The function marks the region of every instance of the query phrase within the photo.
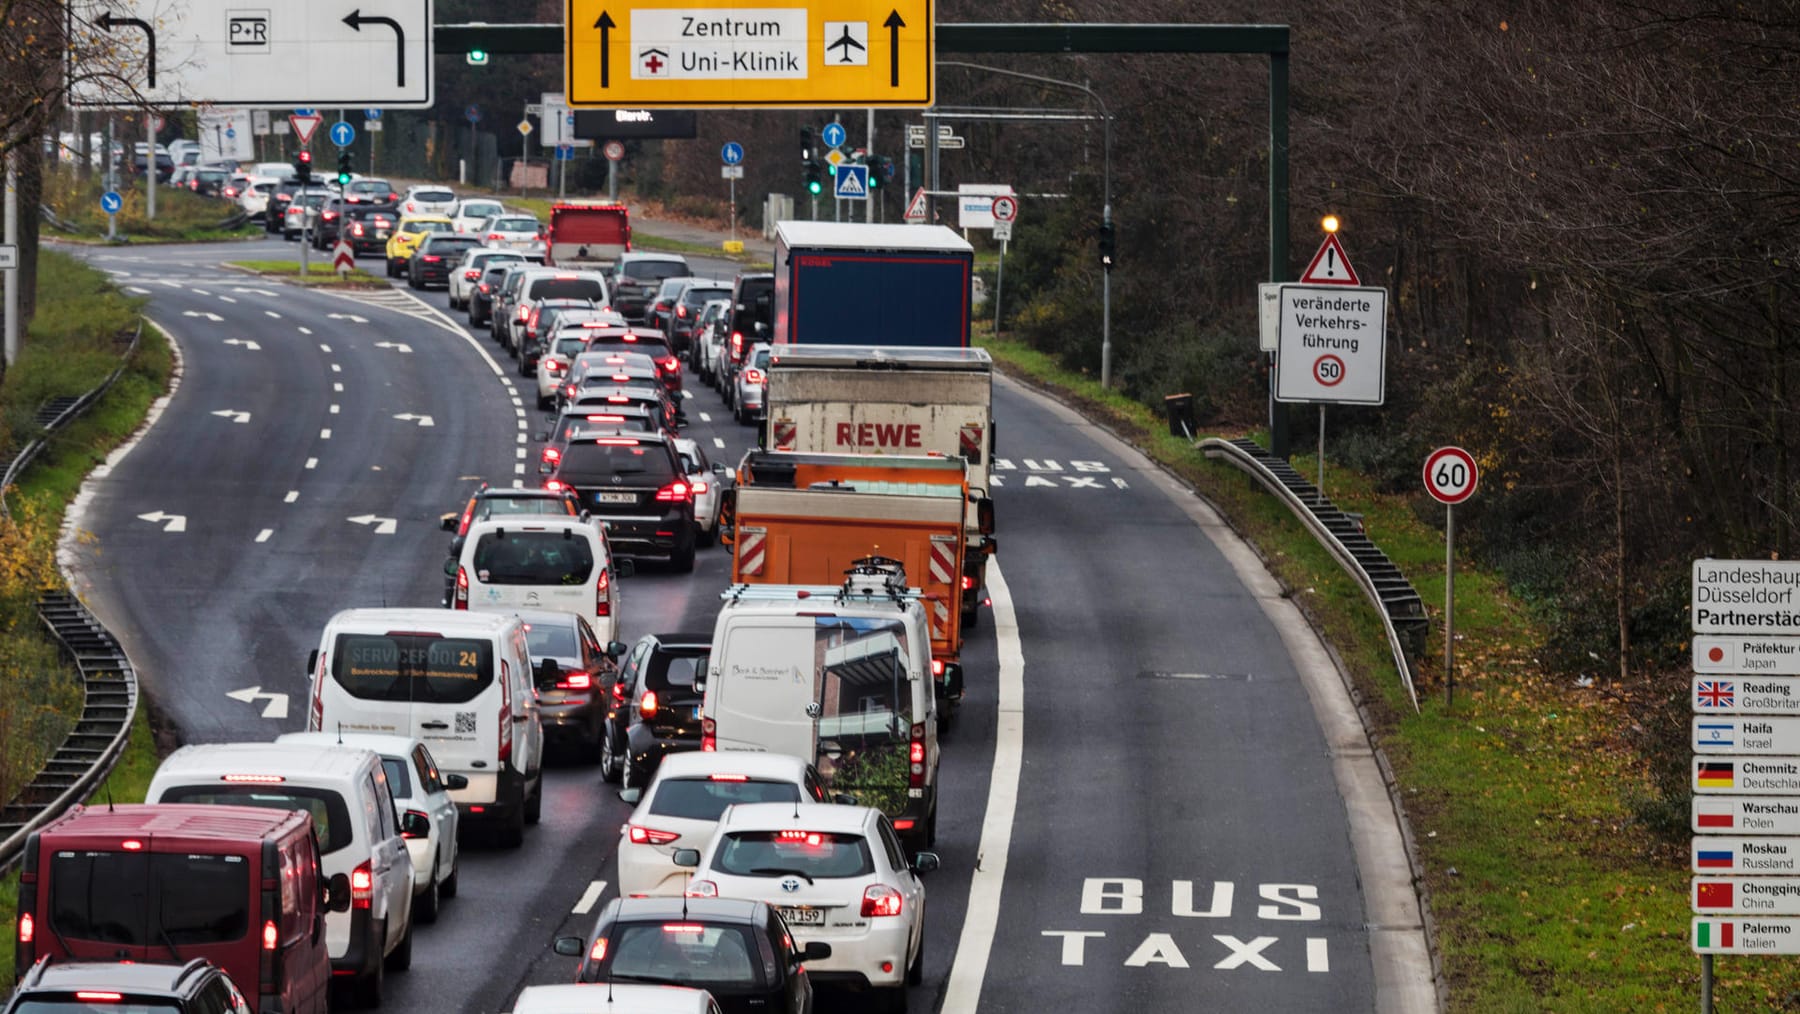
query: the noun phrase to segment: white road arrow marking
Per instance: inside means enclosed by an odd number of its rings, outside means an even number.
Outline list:
[[[372,514],[366,514],[347,518],[349,522],[361,525],[375,525],[375,534],[387,535],[395,533],[397,525],[396,519],[379,517]]]
[[[404,354],[408,354],[412,352],[411,346],[405,343],[387,342],[377,342],[374,347],[385,349],[392,349]]]
[[[190,311],[183,311],[184,317],[204,318],[213,322],[222,322],[224,318],[211,312],[197,311]]]
[[[429,415],[416,415],[412,413],[395,414],[393,418],[400,421],[410,421],[415,422],[422,427],[431,427],[435,425],[433,418]]]
[[[214,417],[229,418],[232,422],[240,424],[248,423],[251,418],[251,412],[236,410],[227,409],[223,410],[217,410],[211,413]]]
[[[355,323],[364,324],[368,323],[368,319],[359,315],[353,314],[347,314],[331,313],[327,315],[329,319],[348,320]]]
[[[250,351],[257,351],[261,349],[260,344],[252,340],[232,338],[234,339],[226,339],[223,343],[229,345],[240,346]]]
[[[138,519],[157,524],[164,524],[163,532],[184,532],[186,525],[186,516],[177,514],[169,514],[159,510],[153,512],[137,515]]]
[[[233,287],[231,291],[235,293],[244,294],[253,294],[271,297],[277,296],[276,292],[260,288]]]
[[[230,698],[250,705],[260,698],[267,701],[262,710],[262,717],[273,719],[286,719],[288,711],[289,694],[277,692],[266,692],[258,685],[229,692],[225,695]]]

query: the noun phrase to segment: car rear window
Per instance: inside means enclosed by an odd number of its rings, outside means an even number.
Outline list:
[[[596,563],[589,540],[559,532],[500,531],[484,533],[478,541],[473,556],[476,577],[484,584],[511,585],[581,585],[587,581]]]
[[[692,690],[698,672],[704,672],[710,652],[690,654],[659,651],[652,655],[644,671],[644,683],[647,688],[659,690],[677,688]]]
[[[691,287],[685,291],[681,302],[689,307],[702,306],[709,301],[729,295],[729,289]]]
[[[559,337],[556,341],[552,354],[561,357],[572,358],[578,356],[586,350],[586,339],[578,337],[571,338],[565,337]]]
[[[534,497],[485,497],[478,502],[477,519],[482,520],[496,516],[512,515],[571,516],[567,502],[557,497]]]
[[[579,278],[546,277],[533,280],[529,285],[526,298],[532,300],[559,298],[586,299],[597,303],[606,300],[604,284],[595,278]]]
[[[441,637],[435,634],[398,632],[387,634],[339,634],[333,650],[332,665],[333,677],[351,696],[370,701],[433,703],[465,703],[475,698],[492,683],[494,670],[491,644],[484,640]]]
[[[713,868],[722,873],[738,876],[773,877],[798,873],[817,879],[863,877],[874,871],[867,841],[860,834],[789,830],[775,831],[739,831],[726,834],[712,860]]]
[[[578,658],[579,652],[573,626],[561,623],[529,623],[527,627],[528,650],[533,659],[546,657],[567,658]]]
[[[682,261],[640,260],[627,262],[623,265],[622,272],[625,276],[642,280],[658,280],[687,275],[689,267]]]
[[[161,795],[160,802],[217,805],[250,806],[279,810],[303,810],[312,816],[322,853],[331,853],[350,844],[353,837],[348,808],[341,794],[325,789],[281,784],[235,783],[220,782],[197,785],[173,786]]]
[[[661,444],[642,444],[632,441],[623,444],[593,443],[573,443],[564,452],[560,470],[563,475],[578,480],[585,476],[620,475],[635,480],[662,482],[677,477],[671,456]]]
[[[697,988],[754,990],[761,987],[759,951],[747,927],[735,925],[705,925],[690,918],[668,922],[622,923],[613,925],[606,973],[621,980],[660,982]]]
[[[458,210],[458,217],[473,218],[478,217],[484,219],[498,215],[502,210],[502,206],[496,203],[486,202],[471,202],[465,201]]]
[[[536,232],[539,226],[538,220],[531,218],[514,217],[516,218],[499,218],[492,227],[494,231],[507,232]]]
[[[434,203],[453,202],[455,198],[454,193],[448,190],[426,189],[413,191],[411,198],[415,200]]]
[[[102,1005],[83,1000],[65,992],[60,995],[50,994],[44,999],[24,997],[10,1010],[15,1014],[96,1014],[100,1012],[112,1014],[181,1014],[181,1004],[173,999],[135,995],[127,992],[121,1002],[107,1000]]]
[[[53,852],[50,862],[50,925],[61,937],[136,947],[163,948],[241,940],[249,929],[250,863],[242,855],[68,850]]]
[[[765,780],[717,780],[710,778],[681,778],[665,780],[659,783],[650,801],[649,814],[684,819],[717,821],[726,807],[731,805],[764,802],[791,802],[803,800],[800,787],[789,783]]]

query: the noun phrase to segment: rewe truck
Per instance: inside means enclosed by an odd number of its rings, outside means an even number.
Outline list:
[[[744,584],[823,584],[839,578],[866,557],[893,559],[922,594],[928,619],[933,674],[938,696],[945,704],[945,724],[963,692],[962,611],[965,540],[964,516],[969,490],[966,465],[958,458],[816,454],[751,451],[740,461],[734,490],[727,492],[733,549],[732,582]]]
[[[774,345],[852,344],[872,346],[965,347],[969,346],[974,252],[970,244],[946,226],[929,226],[786,221],[776,224],[774,259]]]
[[[964,626],[973,630],[985,592],[985,564],[994,551],[994,512],[989,476],[993,451],[992,358],[980,348],[906,348],[817,345],[776,347],[770,359],[764,446],[772,450],[805,453],[918,456],[936,454],[965,463],[970,496],[965,508],[965,540],[970,550],[964,554],[961,615]]]

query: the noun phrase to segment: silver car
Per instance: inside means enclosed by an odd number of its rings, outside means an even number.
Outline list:
[[[450,307],[457,309],[467,309],[471,292],[479,282],[482,273],[488,268],[504,262],[524,260],[523,256],[513,251],[504,251],[477,247],[465,251],[458,263],[452,267],[448,279],[448,296]]]
[[[681,466],[694,495],[694,520],[697,532],[696,545],[709,546],[716,542],[718,533],[718,521],[723,489],[735,481],[724,465],[710,463],[696,440],[678,436],[674,441],[681,460]]]
[[[494,216],[486,220],[476,231],[485,245],[496,248],[517,250],[528,255],[535,255],[541,258],[544,246],[542,241],[540,224],[536,218],[528,215],[506,214]]]
[[[721,321],[727,319],[730,305],[730,299],[715,299],[707,302],[702,308],[696,328],[694,343],[690,352],[691,364],[702,381],[710,385],[714,384],[723,332]]]
[[[457,203],[457,198],[453,191],[446,187],[435,185],[416,185],[408,187],[400,197],[398,204],[400,213],[407,216],[430,215],[449,215]]]
[[[739,423],[749,425],[762,418],[765,413],[769,362],[772,350],[768,343],[758,343],[746,354],[744,362],[736,374],[731,402],[734,416]]]

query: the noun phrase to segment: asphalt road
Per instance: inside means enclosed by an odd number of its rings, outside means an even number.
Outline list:
[[[1075,1010],[1374,1010],[1364,899],[1325,742],[1289,655],[1262,609],[1181,506],[1113,442],[1041,398],[1004,383],[997,389],[999,561],[1010,596],[982,622],[965,651],[971,693],[943,758],[938,872],[928,881],[926,984],[911,991],[914,1010],[1037,1011],[1052,1003]],[[151,296],[150,316],[176,334],[185,360],[181,388],[139,446],[91,486],[78,565],[85,598],[130,651],[151,696],[189,742],[259,739],[302,726],[305,657],[326,617],[342,607],[437,604],[445,539],[435,523],[480,479],[510,484],[537,451],[519,437],[540,428],[530,386],[496,345],[462,327],[442,294],[380,293],[375,302],[265,283],[215,267],[219,260],[279,256],[292,245],[262,242],[137,252],[91,251],[90,259]],[[554,935],[586,931],[592,916],[573,910],[595,882],[608,881],[618,827],[629,811],[591,767],[550,770],[543,819],[517,851],[466,850],[461,893],[437,925],[419,927],[412,971],[389,979],[388,1010],[506,1010],[521,985],[569,981],[575,962],[549,952]],[[704,549],[692,576],[645,567],[624,584],[623,639],[654,630],[709,629],[728,570],[725,549]],[[715,459],[732,465],[754,439],[690,373],[689,430]],[[1018,771],[1014,821],[983,827],[998,741],[1000,768]],[[1003,874],[995,907],[986,888],[964,933],[976,867]],[[285,717],[265,717],[270,701],[226,696],[249,687],[291,695]],[[1007,659],[1023,667],[1001,723],[997,674]],[[987,960],[952,970],[959,944]],[[699,271],[729,277],[730,263],[695,260]],[[859,1010],[855,997],[837,995],[823,1010]],[[1017,614],[1016,640],[993,621]]]

